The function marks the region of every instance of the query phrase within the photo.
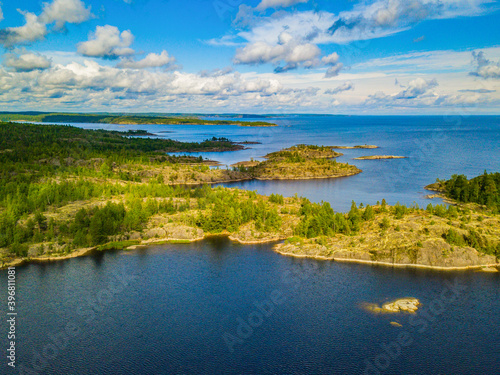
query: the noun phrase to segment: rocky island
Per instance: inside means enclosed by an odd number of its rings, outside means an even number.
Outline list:
[[[366,303],[363,307],[367,310],[371,312],[378,313],[399,313],[403,312],[410,313],[415,313],[418,309],[421,304],[419,300],[415,298],[403,298],[394,301],[385,303],[380,307],[376,304]],[[391,322],[392,325],[401,327],[401,325],[397,323]]]
[[[331,147],[308,145],[298,145],[277,152],[271,153],[265,156],[266,160],[257,164],[252,167],[252,172],[256,179],[263,180],[305,179],[328,178],[344,177],[353,175],[363,172],[355,166],[344,163],[338,163],[334,158],[343,155],[334,151]]]

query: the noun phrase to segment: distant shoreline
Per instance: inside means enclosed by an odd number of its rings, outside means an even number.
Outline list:
[[[373,160],[392,159],[404,159],[409,157],[404,156],[384,155],[373,155],[371,156],[364,156],[353,158],[353,160]]]

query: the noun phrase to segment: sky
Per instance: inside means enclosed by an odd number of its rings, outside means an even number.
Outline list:
[[[254,0],[22,0],[0,0],[0,111],[128,112],[193,113],[242,113],[395,114],[440,114],[447,115],[500,114],[500,2],[493,0]]]

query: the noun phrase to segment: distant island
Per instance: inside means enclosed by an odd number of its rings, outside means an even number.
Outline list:
[[[371,156],[365,156],[353,158],[353,160],[373,160],[392,159],[402,159],[407,158],[406,156],[402,156],[386,155],[373,155]]]
[[[425,267],[438,269],[495,268],[500,257],[500,174],[487,174],[468,180],[463,176],[453,176],[451,180],[437,182],[442,193],[457,202],[457,206],[430,205],[425,209],[400,205],[390,206],[383,201],[373,206],[353,205],[348,213],[335,213],[328,203],[313,203],[297,196],[288,198],[275,194],[264,196],[246,190],[210,187],[207,183],[245,179],[278,179],[331,178],[361,173],[357,167],[335,161],[336,152],[329,146],[299,145],[267,155],[267,159],[250,166],[238,166],[231,169],[210,168],[202,157],[168,156],[164,150],[197,150],[201,152],[217,148],[222,150],[234,147],[234,143],[224,138],[217,138],[197,143],[186,143],[170,140],[130,136],[125,133],[82,129],[70,126],[0,123],[0,262],[3,267],[25,261],[48,261],[84,255],[88,252],[130,248],[157,243],[186,243],[221,234],[241,243],[284,241],[275,246],[276,251],[285,255],[406,267]]]
[[[373,145],[358,145],[354,146],[331,146],[332,148],[337,149],[374,149],[379,148],[379,146]]]
[[[277,124],[261,121],[240,121],[218,120],[206,120],[199,117],[186,117],[176,116],[168,117],[157,115],[143,116],[145,115],[123,114],[95,114],[73,113],[53,113],[31,112],[0,112],[0,121],[17,121],[32,122],[55,123],[95,123],[110,124],[133,125],[147,124],[160,125],[232,125],[254,127],[273,127]]]

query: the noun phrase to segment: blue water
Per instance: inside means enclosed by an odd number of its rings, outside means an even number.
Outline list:
[[[39,364],[40,373],[49,374],[353,374],[374,373],[369,364],[384,374],[497,374],[500,363],[500,333],[496,327],[500,310],[500,278],[498,274],[448,273],[397,270],[324,261],[302,260],[281,256],[273,252],[270,245],[246,246],[235,244],[224,238],[217,238],[191,245],[164,245],[131,252],[112,252],[48,264],[33,264],[18,268],[17,283],[19,299],[17,353],[18,363],[30,368],[37,352],[44,358]],[[424,305],[412,320],[411,315],[374,315],[361,308],[364,302],[380,303],[406,296],[418,297]],[[0,273],[0,288],[5,291],[6,271]],[[405,335],[406,346],[396,345],[399,335]],[[448,291],[449,285],[459,285],[457,295]],[[242,320],[248,323],[247,330],[237,331]],[[394,358],[387,357],[384,347],[391,348]],[[50,349],[54,342],[60,342],[57,351]],[[398,321],[403,327],[392,327],[391,321]],[[276,295],[278,303],[268,304]],[[0,303],[6,304],[3,292]],[[257,306],[264,306],[265,315]]]
[[[349,211],[352,199],[358,203],[373,204],[385,198],[390,205],[397,203],[427,205],[430,201],[424,197],[430,192],[424,190],[424,186],[434,182],[436,178],[447,179],[453,174],[464,174],[471,177],[487,172],[500,171],[500,116],[290,116],[267,119],[280,125],[270,128],[255,128],[231,126],[209,126],[143,125],[132,126],[89,124],[74,124],[88,128],[103,128],[117,130],[144,129],[158,136],[183,141],[200,141],[213,137],[226,137],[234,141],[252,141],[263,142],[258,145],[248,145],[249,149],[232,152],[193,154],[216,160],[226,165],[252,159],[261,160],[266,154],[301,143],[309,144],[351,146],[362,144],[374,144],[381,148],[374,149],[338,150],[344,154],[338,161],[354,164],[364,171],[359,175],[337,179],[293,181],[250,181],[226,184],[224,186],[239,187],[257,191],[263,194],[279,193],[289,197],[297,194],[316,202],[328,201],[336,211]],[[375,160],[351,160],[356,157],[369,155],[388,155],[407,156],[409,159]],[[442,203],[438,198],[432,203]]]
[[[17,364],[41,374],[417,374],[497,374],[500,363],[500,332],[497,328],[500,314],[500,274],[406,270],[285,257],[273,252],[271,244],[246,246],[233,243],[224,238],[213,238],[195,244],[154,246],[134,251],[111,251],[63,261],[17,267]],[[214,136],[226,136],[236,141],[263,141],[247,150],[209,156],[229,164],[300,143],[351,145],[368,143],[382,146],[377,150],[342,150],[346,155],[338,160],[349,161],[357,155],[390,154],[410,156],[408,160],[355,161],[364,173],[344,179],[283,182],[255,182],[231,184],[268,193],[299,194],[317,201],[330,200],[338,210],[345,210],[351,199],[368,204],[385,197],[389,202],[426,202],[422,186],[457,172],[473,176],[486,171],[499,170],[500,117],[455,118],[450,122],[442,117],[305,117],[277,118],[278,128],[243,128],[211,126],[136,126],[167,137],[182,140],[199,140]],[[418,298],[423,305],[416,315],[374,315],[361,308],[364,302],[378,303],[409,296]],[[2,270],[0,276],[0,305],[6,307],[7,270]],[[0,330],[6,350],[7,325],[4,321]],[[0,373],[13,374],[3,358]],[[400,323],[402,327],[391,326],[392,321]],[[108,126],[117,130],[131,127]]]

